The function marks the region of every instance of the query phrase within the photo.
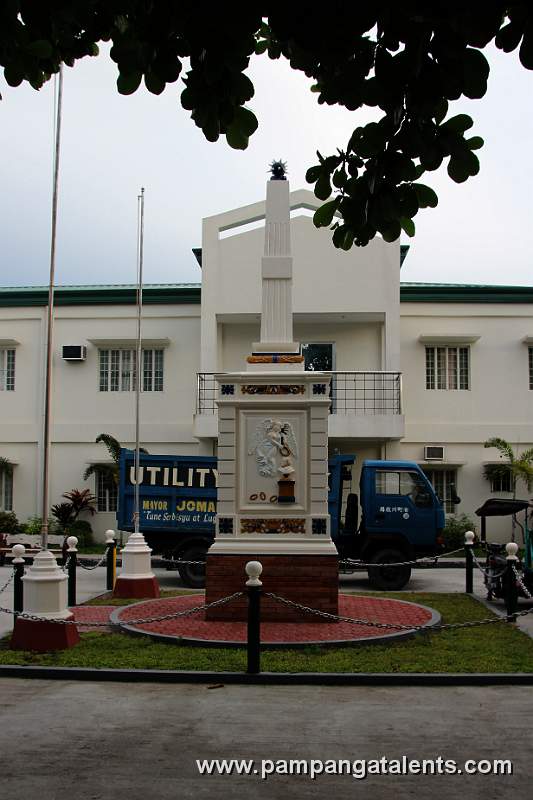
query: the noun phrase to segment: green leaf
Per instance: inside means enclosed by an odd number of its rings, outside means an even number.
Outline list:
[[[316,210],[313,217],[313,221],[316,227],[328,227],[332,223],[338,204],[338,200],[334,199],[324,204]]]
[[[464,62],[463,66],[464,70],[464,78],[463,93],[468,97],[472,99],[478,99],[485,95],[487,88],[487,81],[490,69],[487,60],[481,51],[476,49],[467,48],[465,52]]]
[[[306,182],[313,183],[317,181],[320,175],[321,169],[320,164],[309,168],[306,173]]]
[[[245,134],[239,129],[230,126],[226,132],[226,138],[229,145],[231,147],[234,149],[245,150],[248,146],[249,141],[249,137]]]
[[[483,138],[478,136],[475,136],[465,141],[470,150],[476,150],[481,148],[484,144]]]
[[[160,94],[164,91],[166,84],[165,80],[157,74],[151,70],[148,70],[144,76],[144,80],[146,88],[152,93],[156,95]]]
[[[241,133],[249,137],[257,130],[258,122],[253,112],[244,107],[238,107],[235,111],[234,118],[230,126],[231,127],[239,129]]]
[[[437,206],[438,202],[438,197],[434,190],[426,185],[418,183],[413,183],[412,185],[415,190],[420,208],[430,207],[433,208]]]
[[[453,154],[450,159],[447,170],[449,175],[455,182],[460,183],[464,182],[471,176],[476,175],[479,171],[479,161],[472,151],[468,150],[463,150]]]
[[[234,117],[232,122],[228,127],[226,131],[226,138],[229,145],[234,149],[238,149],[243,150],[247,148],[249,142],[249,138],[255,131],[258,125],[256,117],[250,110],[243,107],[238,107],[235,111]]]
[[[329,174],[323,171],[322,171],[320,176],[316,184],[314,191],[316,197],[322,200],[326,200],[330,197],[332,190],[330,182]]]
[[[53,50],[51,43],[46,40],[42,39],[40,40],[36,40],[30,43],[26,47],[26,51],[33,56],[40,59],[47,59],[52,56]]]
[[[407,217],[401,217],[399,221],[402,228],[407,235],[411,238],[415,236],[415,224],[413,220]]]
[[[379,230],[385,242],[392,242],[396,241],[399,237],[401,233],[401,226],[398,221],[394,221],[388,226]]]
[[[120,73],[117,82],[117,87],[120,94],[127,95],[133,94],[138,88],[142,79],[142,72],[137,70],[136,71],[125,73]]]
[[[453,117],[452,117],[445,121],[441,127],[458,133],[462,133],[472,127],[473,123],[472,119],[469,115],[463,114],[459,114]]]
[[[255,49],[255,53],[258,54],[262,54],[267,50],[268,46],[268,41],[266,40],[263,40],[256,42]]]
[[[4,69],[4,76],[6,81],[8,85],[12,87],[16,87],[20,85],[24,79],[24,73],[17,67],[13,65],[8,65]]]
[[[530,19],[526,26],[519,52],[520,63],[527,69],[533,69],[533,24]]]

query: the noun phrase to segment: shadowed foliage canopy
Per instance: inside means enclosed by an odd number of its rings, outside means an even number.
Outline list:
[[[112,41],[111,56],[118,66],[118,92],[132,95],[143,81],[149,91],[158,95],[184,72],[181,103],[210,142],[224,134],[231,148],[244,149],[259,123],[247,105],[255,91],[246,71],[252,56],[266,54],[273,59],[284,58],[312,79],[318,102],[339,105],[353,111],[366,107],[378,109],[377,120],[355,128],[348,142],[340,142],[336,154],[317,154],[318,162],[306,172],[318,198],[327,202],[314,214],[317,227],[332,227],[334,245],[345,249],[366,244],[379,232],[387,242],[397,239],[403,229],[410,237],[416,232],[413,219],[420,208],[437,206],[437,194],[420,180],[425,172],[436,170],[445,161],[449,176],[459,184],[480,171],[476,152],[484,144],[479,135],[470,136],[471,116],[451,113],[449,103],[461,97],[480,98],[486,93],[489,65],[482,51],[491,41],[505,53],[518,49],[522,66],[533,70],[533,4],[526,2],[422,2],[367,0],[352,2],[334,0],[326,6],[303,3],[209,4],[161,0],[3,0],[0,4],[0,61],[8,85],[16,86],[27,80],[36,90],[64,63],[70,67],[81,57],[98,55],[98,42]]]

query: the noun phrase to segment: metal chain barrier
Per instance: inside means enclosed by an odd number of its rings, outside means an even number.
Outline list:
[[[507,570],[504,568],[501,572],[497,573],[491,573],[490,569],[486,569],[478,560],[474,554],[472,553],[473,562],[486,578],[493,580],[498,579],[504,575]]]
[[[61,568],[64,573],[68,573],[68,569],[72,556],[73,555],[69,555],[67,559],[63,565],[62,564]]]
[[[427,631],[425,632],[474,627],[482,625],[494,624],[508,621],[509,617],[494,617],[460,623],[442,623],[428,628],[427,625],[411,625],[384,623],[363,619],[358,619],[341,616],[309,607],[279,596],[273,593],[265,593],[264,596],[269,597],[275,601],[306,613],[336,621],[346,622],[351,624],[384,629]],[[512,615],[512,619],[533,613],[533,608],[520,612]]]
[[[201,605],[182,611],[169,614],[152,617],[128,620],[124,620],[124,624],[133,625],[145,624],[169,620],[192,615],[200,611],[206,610],[210,608],[227,604],[242,596],[244,592],[237,592],[229,596],[219,599],[208,604]],[[109,621],[103,622],[94,622],[78,620],[49,619],[22,612],[17,612],[0,606],[0,612],[6,613],[13,616],[27,620],[40,622],[44,621],[64,625],[80,625],[86,627],[110,627]]]
[[[107,548],[102,557],[97,564],[91,566],[85,565],[79,560],[77,565],[86,570],[90,571],[95,569],[103,565],[106,561],[109,549]]]
[[[522,590],[524,594],[527,599],[533,599],[533,595],[532,595],[524,584],[522,579],[519,574],[515,566],[512,567],[514,574],[517,583]]]
[[[13,580],[15,575],[15,570],[13,570],[10,576],[5,584],[0,589],[0,594],[2,594],[7,588]]]
[[[380,563],[370,562],[366,562],[356,559],[344,559],[338,563],[345,564],[361,567],[387,568],[391,567],[410,566],[425,563],[432,563],[437,564],[440,559],[454,554],[460,552],[464,552],[464,546],[463,546],[455,550],[433,556],[428,556],[408,561],[396,562],[384,562]]]

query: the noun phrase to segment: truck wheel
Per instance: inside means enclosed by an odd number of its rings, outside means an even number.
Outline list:
[[[392,591],[402,589],[409,581],[411,574],[411,566],[406,566],[398,567],[393,566],[380,568],[368,567],[369,582],[372,587],[381,590],[385,590]],[[403,551],[392,549],[384,549],[375,553],[372,557],[372,562],[376,564],[383,564],[399,562],[409,560]]]
[[[203,561],[204,565],[196,564],[179,564],[178,569],[179,573],[182,580],[185,585],[190,588],[205,588],[205,563],[207,551],[207,547],[197,546],[193,546],[179,554],[179,560],[188,561]]]

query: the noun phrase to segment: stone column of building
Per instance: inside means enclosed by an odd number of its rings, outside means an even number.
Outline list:
[[[328,427],[330,374],[305,371],[299,345],[293,341],[292,288],[292,260],[290,251],[289,184],[282,178],[267,183],[265,254],[262,260],[262,306],[261,341],[253,344],[245,372],[217,375],[219,426],[218,455],[218,497],[215,541],[207,555],[206,600],[210,602],[244,589],[246,561],[257,560],[263,564],[262,578],[265,592],[273,592],[285,598],[333,613],[338,612],[338,554],[331,539],[328,509]],[[284,621],[309,621],[309,616],[264,597],[261,619]],[[246,615],[246,597],[207,611],[208,619],[244,619]]]

